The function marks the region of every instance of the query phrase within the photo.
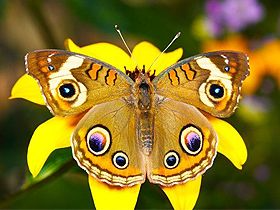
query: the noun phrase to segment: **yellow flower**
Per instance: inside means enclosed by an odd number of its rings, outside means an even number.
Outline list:
[[[77,123],[82,116],[59,117],[55,116],[39,126],[34,133],[29,144],[27,157],[29,169],[34,178],[38,175],[47,159],[52,152],[59,148],[70,147],[70,137]],[[98,43],[83,47],[79,47],[70,40],[66,40],[66,46],[68,50],[87,55],[111,64],[121,70],[124,70],[124,65],[129,69],[135,69],[135,61],[136,59],[139,67],[143,65],[149,67],[161,51],[148,42],[142,42],[135,46],[132,52],[133,59],[121,49],[113,45],[106,43]],[[134,209],[140,189],[140,184],[130,187],[114,187],[98,181],[89,175],[89,184],[94,202],[97,209]],[[218,148],[218,152],[224,155],[240,170],[247,159],[247,152],[246,147],[242,139],[236,130],[230,125],[224,121],[207,115],[207,117],[216,131],[219,139]],[[167,187],[161,187],[169,199],[175,209],[193,209],[199,194],[201,182],[201,175],[195,179],[184,184]],[[35,80],[27,75],[23,75],[17,82],[12,90],[11,98],[22,98],[40,104],[44,104],[43,96],[40,93],[40,89]],[[180,59],[182,55],[182,48],[175,51],[163,54],[153,66],[157,74]],[[109,202],[103,199],[108,197],[112,200]]]
[[[242,90],[246,94],[251,94],[255,93],[260,86],[263,78],[267,75],[274,77],[280,87],[280,73],[279,75],[280,67],[280,59],[279,61],[280,53],[280,40],[271,40],[264,43],[255,50],[251,50],[249,46],[250,44],[248,40],[243,37],[239,35],[234,35],[222,40],[215,40],[215,39],[204,42],[202,47],[203,51],[228,50],[234,50],[243,52],[247,53],[250,60],[250,70],[251,68],[250,76],[244,82]]]

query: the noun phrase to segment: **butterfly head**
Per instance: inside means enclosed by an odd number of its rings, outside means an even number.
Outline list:
[[[144,64],[142,68],[143,69],[139,69],[137,66],[134,71],[128,70],[125,66],[124,69],[125,67],[125,72],[132,80],[136,82],[138,79],[138,81],[145,78],[148,79],[149,77],[149,81],[152,81],[155,77],[155,70],[151,71],[150,70],[146,71],[146,68]]]

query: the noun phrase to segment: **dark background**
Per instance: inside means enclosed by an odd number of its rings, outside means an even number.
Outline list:
[[[182,32],[181,36],[168,50],[172,50],[182,47],[184,51],[184,58],[201,52],[204,44],[211,39],[219,40],[227,37],[234,33],[240,35],[246,39],[252,52],[257,48],[261,48],[267,38],[278,40],[280,29],[280,2],[271,0],[258,2],[263,10],[263,17],[258,21],[234,32],[229,28],[217,36],[213,36],[199,21],[208,17],[205,8],[206,1],[182,0],[124,0],[120,1],[108,0],[101,1],[95,0],[51,0],[45,1],[9,0],[0,0],[0,180],[0,208],[22,209],[27,208],[73,208],[85,209],[94,208],[87,180],[87,174],[71,162],[71,149],[63,149],[54,152],[48,160],[43,172],[36,180],[32,180],[27,168],[26,155],[29,141],[36,127],[52,116],[46,107],[33,104],[24,100],[8,100],[12,87],[18,78],[25,73],[23,58],[26,53],[35,49],[52,48],[64,49],[64,40],[69,37],[80,46],[86,45],[98,42],[109,42],[124,48],[118,35],[114,29],[114,24],[119,24],[128,44],[131,48],[141,41],[147,40],[162,50],[178,31]],[[245,94],[239,108],[235,114],[227,120],[240,132],[248,148],[248,159],[242,171],[237,170],[224,156],[218,155],[213,167],[203,176],[201,192],[195,207],[200,209],[227,208],[234,209],[239,208],[254,209],[258,208],[273,209],[280,208],[279,155],[280,145],[280,111],[279,76],[262,74],[261,83],[254,92]],[[158,186],[147,183],[142,186],[136,208],[143,209],[165,209],[172,208],[167,198]],[[250,11],[251,7],[246,7],[242,9]],[[233,18],[239,14],[232,12]],[[252,76],[255,69],[251,69]]]

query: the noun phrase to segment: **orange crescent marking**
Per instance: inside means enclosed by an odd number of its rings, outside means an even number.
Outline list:
[[[238,65],[238,63],[234,61],[230,61],[230,64],[229,62],[230,66],[237,67]]]
[[[107,85],[111,86],[115,85],[115,82],[117,78],[117,73],[113,70],[108,70],[107,74],[105,78],[106,84],[109,84]]]
[[[98,77],[98,73],[101,69],[103,67],[99,64],[94,63],[94,65],[93,63],[91,69],[87,70],[89,71],[87,72],[91,79],[96,80]]]
[[[46,65],[48,63],[44,60],[39,60],[38,63],[39,66],[41,67]]]
[[[179,85],[179,77],[177,76],[177,72],[173,69],[168,73],[169,77],[170,80],[172,85],[176,86]]]
[[[189,65],[188,64],[184,64],[181,66],[181,70],[184,71],[185,74],[188,80],[193,80],[195,76],[196,72],[194,70],[190,69]]]
[[[230,67],[230,71],[228,72],[232,73],[236,73],[237,71],[238,63],[233,61],[232,61],[229,63]]]
[[[39,66],[41,71],[45,73],[49,72],[48,65],[48,64],[45,60],[42,60],[38,61],[38,66]]]
[[[47,73],[50,72],[47,66],[45,66],[40,69],[43,73]]]
[[[230,67],[230,71],[229,72],[233,74],[237,72],[237,69],[234,67]]]
[[[227,97],[225,98],[216,104],[215,108],[219,111],[225,110],[226,106],[227,108],[229,98]]]

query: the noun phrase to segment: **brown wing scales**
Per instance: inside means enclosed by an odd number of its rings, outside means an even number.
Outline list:
[[[131,86],[133,82],[130,78],[120,71],[109,65],[98,60],[66,51],[58,50],[44,50],[40,51],[35,51],[26,55],[26,67],[27,73],[34,77],[39,83],[46,100],[47,106],[54,115],[62,115],[62,116],[81,113],[97,104],[127,96],[131,94]]]
[[[219,51],[199,55],[183,60],[167,69],[154,79],[153,83],[154,83],[157,94],[193,105],[198,108],[211,114],[218,117],[227,117],[233,113],[239,101],[239,97],[241,93],[241,86],[243,81],[249,74],[249,65],[247,56],[241,53],[225,51]]]

